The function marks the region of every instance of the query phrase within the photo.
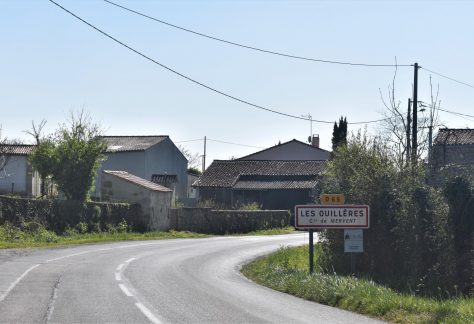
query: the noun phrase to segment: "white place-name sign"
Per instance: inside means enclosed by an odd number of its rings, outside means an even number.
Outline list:
[[[369,228],[369,206],[365,205],[297,205],[295,208],[295,227],[301,229],[326,228],[336,228],[340,229],[349,228]]]

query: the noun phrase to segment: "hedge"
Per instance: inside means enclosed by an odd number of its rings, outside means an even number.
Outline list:
[[[67,200],[56,200],[36,199],[20,198],[5,196],[0,196],[0,225],[6,222],[19,226],[23,223],[33,221],[40,223],[48,229],[62,234],[66,229],[76,227],[79,223],[87,225],[87,231],[101,231],[125,221],[134,230],[142,231],[146,228],[141,219],[141,207],[137,204],[101,202],[89,202],[83,203],[79,201]]]

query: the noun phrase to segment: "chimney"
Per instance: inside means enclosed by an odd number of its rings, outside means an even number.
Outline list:
[[[313,134],[312,137],[311,145],[314,147],[319,148],[319,134]]]

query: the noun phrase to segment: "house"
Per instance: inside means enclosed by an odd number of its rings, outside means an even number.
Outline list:
[[[461,166],[474,165],[474,129],[458,129],[440,128],[433,144],[431,152],[431,161],[434,169],[439,169],[446,166],[453,165]]]
[[[277,160],[281,161],[288,160],[328,160],[330,156],[330,152],[319,148],[319,136],[313,136],[311,145],[305,143],[294,139],[290,141],[280,144],[274,146],[255,153],[239,158],[239,160]]]
[[[194,185],[198,190],[200,201],[210,200],[226,208],[238,207],[239,205],[256,202],[264,209],[287,209],[292,210],[296,204],[302,204],[314,202],[318,192],[318,184],[326,161],[304,160],[239,160],[214,160],[213,162]]]
[[[434,182],[441,183],[444,176],[456,175],[467,172],[472,174],[474,169],[474,129],[458,129],[440,128],[431,148],[430,163],[433,174]]]
[[[124,171],[114,171],[104,170],[102,175],[101,192],[102,199],[106,201],[126,201],[132,203],[138,203],[141,207],[141,212],[140,219],[135,219],[135,226],[144,230],[169,230],[170,222],[170,212],[172,196],[173,191],[165,187],[141,178]]]
[[[107,170],[118,170],[125,171],[133,175],[158,184],[172,190],[173,194],[173,199],[179,199],[187,197],[187,160],[184,156],[168,136],[102,136],[107,146],[105,154],[106,158],[102,163],[96,175],[94,196],[101,199],[102,171]]]
[[[0,148],[0,193],[11,193],[31,197],[35,197],[41,195],[41,180],[38,172],[33,170],[27,159],[28,155],[32,153],[36,146],[35,145],[17,144],[3,144]]]

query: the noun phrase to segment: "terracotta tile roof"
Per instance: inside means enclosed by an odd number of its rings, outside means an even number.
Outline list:
[[[3,145],[0,145],[0,151],[2,154],[21,155],[28,155],[32,153],[36,146],[37,145],[17,144],[7,144]]]
[[[288,186],[292,186],[296,188],[298,184],[302,186],[310,186],[306,181],[315,181],[324,169],[325,161],[275,161],[253,160],[214,160],[214,161],[194,185],[198,187],[225,187],[229,188],[236,185],[242,187],[246,186],[250,187],[265,186],[281,187]],[[238,184],[239,179],[243,182]],[[273,185],[268,183],[273,181]],[[309,176],[306,178],[301,176]]]
[[[156,136],[102,136],[102,139],[106,142],[107,146],[106,152],[116,152],[139,151],[143,151],[161,142],[170,137],[166,135],[158,135]]]
[[[170,189],[160,185],[152,182],[131,174],[125,171],[120,171],[104,170],[103,172],[110,175],[114,176],[132,183],[145,188],[154,191],[169,192],[173,191],[171,190]]]
[[[474,129],[451,129],[445,128],[443,129],[439,129],[438,133],[434,141],[433,145],[470,145],[474,144]]]

